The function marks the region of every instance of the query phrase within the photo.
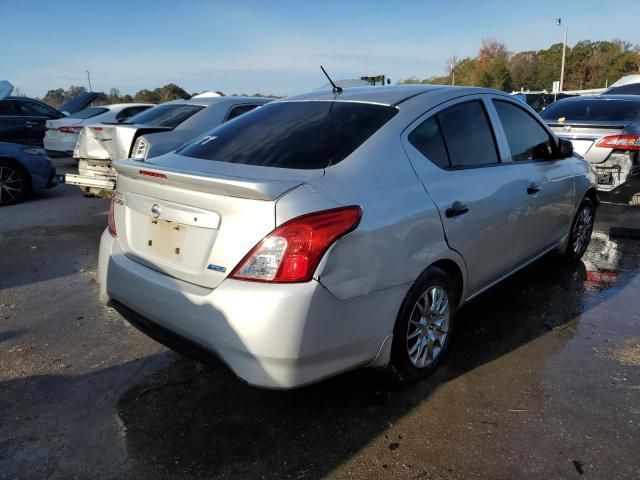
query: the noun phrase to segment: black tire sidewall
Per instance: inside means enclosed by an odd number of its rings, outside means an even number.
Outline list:
[[[593,225],[595,222],[595,217],[596,211],[595,206],[589,198],[584,198],[577,210],[572,223],[565,255],[569,260],[577,261],[581,259],[588,248],[590,242],[591,236],[581,252],[577,255],[573,249],[575,227],[580,214],[584,208],[586,206],[590,207],[592,218],[592,226],[591,233],[593,230]]]
[[[402,382],[417,381],[430,375],[446,354],[452,337],[457,303],[456,292],[453,282],[444,271],[436,267],[429,267],[416,281],[405,297],[398,314],[394,328],[390,367],[396,379]],[[406,340],[409,323],[409,318],[418,299],[431,286],[439,286],[445,289],[450,303],[450,312],[449,327],[443,348],[435,360],[429,366],[422,368],[415,367],[409,357],[406,345]]]

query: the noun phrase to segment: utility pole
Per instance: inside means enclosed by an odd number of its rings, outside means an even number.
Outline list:
[[[457,61],[457,57],[454,55],[451,59],[450,67],[451,79],[451,85],[454,86],[455,84],[455,69]]]
[[[86,71],[88,80],[89,88],[90,93],[92,90],[91,79],[90,75],[90,71],[88,70]]]
[[[564,76],[565,62],[566,48],[567,42],[568,24],[562,24],[561,18],[557,18],[555,22],[557,26],[564,26],[563,45],[562,56],[561,67],[561,71],[559,85],[559,92],[563,92],[563,84]]]

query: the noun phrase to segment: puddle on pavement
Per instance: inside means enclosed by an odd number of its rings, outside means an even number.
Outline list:
[[[118,415],[134,475],[203,475],[236,478],[322,478],[356,462],[367,452],[373,452],[364,468],[392,468],[390,455],[412,457],[416,474],[420,462],[438,462],[488,473],[492,443],[502,435],[513,436],[506,442],[524,442],[533,422],[526,420],[546,409],[545,416],[535,417],[541,428],[556,417],[570,416],[563,409],[576,408],[575,391],[580,391],[584,403],[593,394],[584,389],[584,375],[591,374],[607,379],[605,368],[599,362],[611,362],[612,357],[628,366],[638,360],[638,336],[637,305],[618,301],[631,281],[640,279],[640,241],[612,239],[597,231],[583,263],[568,265],[549,257],[525,269],[468,305],[459,315],[456,335],[450,355],[430,379],[410,388],[396,389],[371,370],[360,370],[293,392],[274,392],[255,389],[241,383],[225,368],[201,368],[182,358],[128,391],[118,402]],[[570,455],[557,446],[567,439],[542,431],[551,440],[531,454],[531,461],[543,466],[550,455]],[[593,346],[605,337],[612,347],[609,356],[595,357]],[[491,440],[467,426],[477,424],[485,430],[487,423],[493,425]],[[599,409],[616,408],[599,396],[594,403]],[[461,449],[442,454],[442,440]],[[561,460],[572,470],[579,453]],[[580,414],[588,418],[593,412],[584,404]],[[473,444],[474,455],[467,458],[468,444]],[[612,313],[612,319],[602,315],[602,309]],[[569,423],[563,429],[581,429]],[[458,434],[454,428],[463,422]],[[585,462],[586,471],[594,467]]]

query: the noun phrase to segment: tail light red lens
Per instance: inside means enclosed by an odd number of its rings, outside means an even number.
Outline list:
[[[292,219],[274,230],[252,249],[231,273],[232,278],[245,280],[280,283],[307,282],[311,279],[322,257],[333,243],[356,228],[361,218],[362,210],[357,206],[349,206],[305,215]]]
[[[151,171],[143,170],[139,170],[140,175],[154,178],[158,178],[167,179],[167,178],[166,174]]]
[[[114,237],[117,237],[117,233],[116,228],[114,212],[115,208],[115,204],[114,199],[111,199],[109,206],[108,217],[108,230],[110,234]]]
[[[83,127],[79,126],[63,126],[58,128],[58,131],[62,133],[77,134],[79,134]]]
[[[597,147],[608,148],[627,151],[631,150],[635,151],[640,150],[640,135],[625,134],[627,135],[613,135],[604,137],[599,140],[596,145]]]

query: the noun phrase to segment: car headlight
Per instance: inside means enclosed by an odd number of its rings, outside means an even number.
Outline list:
[[[131,156],[132,159],[141,161],[145,159],[147,155],[149,148],[149,144],[144,138],[140,137],[135,141],[132,151]]]
[[[46,150],[44,148],[38,147],[30,147],[26,148],[21,149],[26,153],[33,155],[46,156],[47,154]]]

